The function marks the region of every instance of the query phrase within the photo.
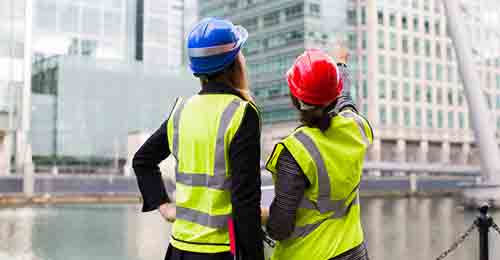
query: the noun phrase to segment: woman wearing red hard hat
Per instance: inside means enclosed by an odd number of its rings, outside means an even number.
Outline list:
[[[267,169],[272,172],[275,183],[275,198],[271,205],[266,227],[270,237],[278,241],[271,259],[307,259],[324,260],[328,259],[357,260],[368,259],[361,225],[358,189],[361,177],[365,153],[374,138],[369,122],[359,115],[350,97],[350,87],[349,72],[346,65],[348,55],[346,48],[338,48],[335,54],[337,63],[323,51],[314,49],[305,51],[295,62],[286,75],[291,94],[293,104],[299,112],[302,125],[276,145],[266,165]]]

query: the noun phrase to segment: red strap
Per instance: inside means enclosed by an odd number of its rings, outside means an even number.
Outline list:
[[[233,255],[236,255],[236,244],[235,239],[236,239],[235,235],[234,226],[232,218],[229,218],[228,221],[229,236],[230,240],[230,250]]]

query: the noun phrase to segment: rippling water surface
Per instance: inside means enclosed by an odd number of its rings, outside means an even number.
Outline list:
[[[163,259],[168,244],[170,225],[166,224],[157,213],[139,213],[140,205],[53,205],[42,207],[10,208],[0,208],[0,260],[92,260],[117,259],[140,260]],[[434,259],[460,235],[472,222],[476,213],[464,211],[454,199],[448,198],[372,199],[364,198],[362,202],[363,222],[371,259],[380,260],[405,259],[412,260]],[[478,232],[474,232],[470,239],[447,259],[462,260],[478,259]],[[492,232],[490,236],[491,240],[491,259],[500,259],[500,235]],[[492,214],[500,224],[500,212],[496,212]]]

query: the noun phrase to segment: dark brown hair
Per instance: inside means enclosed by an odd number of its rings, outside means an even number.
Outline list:
[[[310,110],[300,110],[300,103],[298,99],[292,95],[290,95],[293,103],[295,107],[299,110],[300,119],[301,123],[309,127],[318,128],[323,132],[327,130],[330,126],[331,116],[328,112],[330,106],[324,107],[316,107]],[[304,103],[308,105],[310,104]]]

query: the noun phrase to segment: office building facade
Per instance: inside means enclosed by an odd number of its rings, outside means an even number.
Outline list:
[[[35,58],[45,58],[55,55],[84,56],[96,59],[111,60],[119,60],[125,62],[136,60],[149,64],[160,65],[169,70],[177,70],[183,65],[184,34],[196,20],[196,3],[191,0],[174,0],[170,1],[152,0],[79,0],[75,1],[59,0],[34,0],[33,45],[33,51]]]
[[[362,111],[371,121],[376,131],[376,139],[368,157],[372,161],[388,161],[418,163],[429,163],[463,165],[479,165],[479,154],[470,124],[468,108],[463,86],[458,70],[456,54],[446,26],[447,21],[442,1],[437,0],[365,1],[354,0],[348,2],[349,46],[353,51],[356,85],[359,90],[359,104]],[[491,126],[500,129],[499,111],[500,107],[500,32],[498,24],[484,18],[492,10],[498,10],[498,4],[493,1],[463,1],[463,21],[471,38],[476,39],[472,44],[472,50],[476,62],[475,67],[480,76],[479,86],[484,92],[485,100],[490,110]],[[498,17],[500,13],[493,11],[491,17]]]
[[[168,114],[177,95],[188,95],[194,93],[197,83],[185,72],[184,45],[184,36],[196,20],[196,1],[192,0],[70,0],[33,0],[33,53],[32,94],[33,105],[31,139],[35,164],[60,165],[61,161],[71,161],[75,164],[87,161],[89,165],[117,158],[121,160],[126,157],[127,132],[132,131],[151,131],[157,128]]]
[[[375,130],[375,142],[366,158],[371,161],[392,161],[397,162],[455,164],[469,165],[479,163],[478,152],[470,125],[467,103],[458,69],[453,44],[447,31],[445,11],[440,0],[393,0],[303,1],[214,1],[200,1],[201,16],[216,15],[227,17],[249,29],[250,39],[245,50],[250,72],[253,90],[262,109],[264,121],[264,154],[269,153],[271,146],[297,126],[297,116],[290,106],[284,74],[298,54],[306,48],[316,47],[329,49],[336,40],[344,37],[352,53],[350,63],[353,73],[355,98],[362,113],[369,118]],[[477,85],[482,87],[490,112],[492,127],[500,128],[500,51],[499,4],[494,1],[460,1],[464,8],[463,20],[471,38],[475,39],[472,50],[476,60],[476,67],[481,80]],[[339,22],[339,18],[345,18],[346,24]],[[289,37],[280,37],[282,31]]]

